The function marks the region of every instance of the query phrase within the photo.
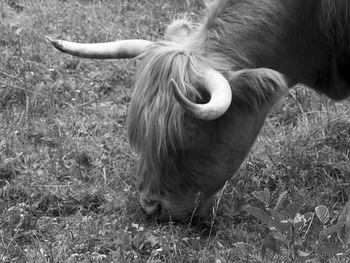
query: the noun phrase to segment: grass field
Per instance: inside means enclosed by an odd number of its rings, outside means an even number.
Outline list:
[[[198,224],[159,223],[146,217],[140,209],[134,176],[136,156],[130,149],[126,136],[125,123],[135,70],[138,62],[134,60],[107,61],[78,59],[58,52],[44,40],[44,36],[49,35],[69,40],[85,42],[100,42],[128,38],[161,39],[167,24],[177,17],[187,16],[198,21],[204,5],[198,1],[122,0],[1,0],[0,5],[0,262],[251,262],[348,262],[349,226],[328,232],[320,232],[340,221],[339,216],[350,225],[350,206],[345,206],[350,194],[350,102],[335,103],[303,87],[295,87],[270,116],[251,152],[239,171],[225,186],[212,208],[212,216],[208,221]],[[290,228],[285,236],[271,227],[272,223],[260,214],[255,217],[245,211],[247,205],[265,210],[279,202],[283,198],[290,206],[284,206],[281,212],[288,220]],[[314,210],[321,205],[327,206],[329,213],[323,212],[324,223]],[[296,215],[306,216],[307,211],[312,218],[297,224]]]

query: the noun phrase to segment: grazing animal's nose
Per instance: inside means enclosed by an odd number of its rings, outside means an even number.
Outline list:
[[[156,215],[156,216],[160,214],[161,212],[161,205],[160,201],[156,200],[151,200],[146,198],[142,196],[140,198],[140,202],[141,206],[145,212],[149,215]]]

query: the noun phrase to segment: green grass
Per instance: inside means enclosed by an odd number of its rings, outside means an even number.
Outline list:
[[[45,34],[81,42],[98,42],[129,38],[160,39],[168,23],[174,18],[186,15],[197,21],[202,4],[198,1],[162,1],[158,0],[120,1],[75,0],[69,1],[5,0],[0,3],[0,262],[291,262],[283,249],[280,255],[268,251],[265,260],[261,256],[261,246],[270,230],[243,210],[245,205],[258,205],[251,192],[267,188],[274,192],[273,199],[284,190],[297,192],[303,203],[303,211],[314,211],[315,206],[322,204],[331,209],[331,219],[335,221],[349,197],[350,167],[350,112],[349,101],[336,104],[302,87],[295,87],[267,121],[251,153],[238,173],[227,183],[212,209],[212,217],[208,222],[198,225],[158,223],[144,215],[139,206],[134,176],[136,157],[130,149],[126,136],[125,122],[137,60],[106,61],[78,59],[58,52],[44,40]],[[315,219],[304,247],[311,249],[317,237],[318,223]],[[346,262],[340,258],[318,255],[316,262]]]

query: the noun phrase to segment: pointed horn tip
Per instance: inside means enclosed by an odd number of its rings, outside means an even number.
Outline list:
[[[172,90],[175,96],[175,97],[180,104],[180,105],[184,106],[184,103],[186,100],[185,96],[184,96],[180,90],[178,85],[176,81],[172,78],[170,81],[172,85],[170,86],[172,86]]]
[[[174,89],[174,86],[178,86],[177,85],[176,81],[172,78],[170,81]]]
[[[175,94],[178,90],[178,87],[176,82],[173,78],[169,81],[171,82],[172,89],[174,92]]]
[[[53,38],[49,36],[45,36],[45,40],[46,39],[50,42],[52,43],[57,41],[56,40],[56,39]]]
[[[172,86],[173,93],[177,101],[185,111],[189,113],[193,116],[198,119],[207,120],[214,120],[222,116],[228,109],[231,103],[232,97],[232,93],[230,85],[225,77],[220,73],[214,70],[207,70],[204,83],[206,87],[207,85],[206,91],[210,94],[211,98],[209,102],[202,104],[198,104],[191,101],[183,94],[179,87],[174,79],[171,79],[170,82]]]
[[[63,51],[63,44],[61,40],[54,38],[53,38],[49,36],[45,36],[45,39],[49,41],[55,48],[61,51]]]
[[[194,117],[199,119],[206,120],[212,120],[216,118],[215,116],[206,114],[206,113],[201,110],[196,103],[191,102],[182,92],[179,87],[177,83],[174,79],[171,79],[170,81],[172,85],[172,90],[176,100],[183,109]]]

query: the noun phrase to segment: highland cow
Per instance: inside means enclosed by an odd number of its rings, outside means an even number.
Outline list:
[[[147,214],[153,214],[159,219],[185,219],[194,214],[204,214],[214,195],[238,169],[251,148],[268,114],[287,89],[297,83],[302,83],[334,99],[345,99],[350,93],[350,2],[346,0],[217,0],[208,7],[207,14],[199,26],[185,20],[176,21],[168,27],[163,40],[154,43],[146,40],[122,40],[108,43],[82,44],[48,38],[56,48],[72,55],[89,58],[137,58],[141,60],[136,78],[128,115],[128,134],[131,146],[139,153],[137,174],[141,205]]]

